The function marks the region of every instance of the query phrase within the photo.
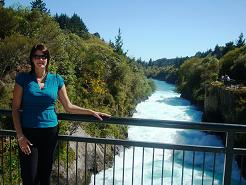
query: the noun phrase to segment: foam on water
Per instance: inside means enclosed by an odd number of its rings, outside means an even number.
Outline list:
[[[125,150],[125,157],[122,152],[115,157],[115,167],[105,171],[105,185],[113,184],[113,171],[115,171],[114,178],[114,185],[122,185],[123,177],[124,172],[124,184],[134,184],[139,185],[143,181],[144,185],[151,184],[153,173],[153,185],[160,185],[162,181],[166,185],[173,183],[175,185],[181,184],[182,178],[183,178],[183,185],[190,185],[192,180],[194,185],[202,184],[202,175],[203,177],[203,185],[211,184],[214,180],[214,185],[218,184],[222,184],[222,176],[224,159],[223,155],[219,154],[216,155],[216,163],[214,166],[214,155],[211,153],[205,153],[205,161],[203,164],[204,153],[198,152],[187,152],[176,151],[145,148],[145,149],[135,147],[137,148],[130,148]],[[133,116],[135,118],[168,120],[187,121],[193,121],[197,122],[201,121],[202,112],[198,111],[194,106],[190,105],[190,102],[180,97],[180,94],[176,93],[174,86],[161,81],[154,80],[157,88],[155,92],[145,101],[138,104],[136,108],[136,111]],[[203,132],[195,131],[187,131],[180,129],[157,128],[147,127],[137,127],[131,126],[128,131],[129,140],[161,142],[175,144],[205,145],[210,146],[222,146],[222,142],[214,135],[210,135]],[[239,178],[239,171],[235,161],[234,163],[233,170],[234,185],[235,183],[236,185]],[[103,185],[103,172],[96,175],[96,184]],[[91,179],[91,184],[95,184],[93,175]],[[125,159],[125,165],[123,171],[123,159]],[[184,157],[184,168],[182,168],[183,159]],[[133,153],[136,154],[135,155],[133,164]],[[213,175],[213,170],[215,170],[215,175]],[[164,171],[161,170],[164,165]],[[203,171],[203,165],[204,167],[204,174]]]

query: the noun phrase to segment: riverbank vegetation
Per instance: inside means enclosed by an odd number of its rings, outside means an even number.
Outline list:
[[[133,58],[128,57],[126,52],[122,50],[123,40],[121,37],[120,29],[114,41],[106,42],[101,38],[99,33],[90,33],[88,29],[80,17],[76,14],[70,17],[64,14],[51,16],[42,1],[33,1],[31,9],[23,7],[11,8],[0,7],[0,90],[0,105],[1,109],[11,109],[12,99],[12,92],[15,81],[16,72],[26,72],[30,70],[29,53],[33,45],[39,43],[45,43],[50,51],[51,55],[50,66],[50,72],[54,73],[58,73],[64,77],[69,97],[72,102],[80,106],[108,113],[114,116],[131,116],[137,103],[147,98],[153,92],[153,83],[145,77],[143,69],[138,67],[137,61]],[[127,127],[122,126],[91,123],[81,126],[92,136],[122,138],[127,138]],[[60,125],[60,134],[69,133],[69,130],[73,123],[62,121]],[[11,128],[11,118],[1,118],[1,128]],[[10,162],[6,158],[6,169],[17,169],[16,157],[12,156],[11,168],[7,167]],[[0,149],[7,152],[9,147],[16,151],[17,145],[10,145],[4,142],[4,147]],[[62,112],[64,111],[59,101],[56,107],[57,112]],[[17,173],[12,182],[19,178]],[[34,2],[39,2],[42,4],[37,4]],[[8,170],[4,172],[8,175]]]
[[[98,35],[89,33],[81,18],[75,14],[71,17],[61,14],[54,17],[37,9],[17,8],[19,9],[5,8],[0,8],[0,15],[1,19],[0,42],[0,96],[1,94],[0,105],[1,108],[11,108],[11,99],[15,76],[17,72],[29,71],[30,67],[28,60],[30,50],[33,45],[41,42],[47,45],[51,54],[51,62],[50,71],[54,73],[59,73],[64,77],[70,99],[80,106],[102,111],[117,116],[130,116],[132,113],[136,104],[141,100],[146,98],[152,92],[151,83],[145,76],[141,68],[136,67],[137,63],[134,59],[128,57],[122,50],[122,44],[119,48],[118,42],[122,42],[122,38],[118,39],[113,45],[105,42]],[[57,111],[63,111],[59,102],[57,106]]]
[[[226,50],[227,52],[223,54],[216,54],[216,46],[214,51],[210,51],[206,56],[202,57],[193,57],[182,64],[179,70],[179,79],[177,84],[177,88],[182,94],[182,96],[191,100],[196,104],[203,108],[203,104],[205,95],[205,87],[215,81],[221,81],[223,76],[229,75],[229,80],[228,84],[224,80],[225,84],[223,85],[232,85],[231,87],[237,87],[246,85],[246,75],[245,77],[246,71],[246,45],[238,46],[233,44],[230,49],[225,48],[220,50]],[[238,88],[234,88],[235,91]]]
[[[176,84],[178,80],[178,70],[181,64],[185,62],[184,61],[188,59],[190,57],[184,57],[178,58],[170,59],[163,58],[155,61],[150,60],[148,63],[144,61],[138,60],[138,63],[144,67],[144,70],[145,74],[148,78],[152,78],[166,81],[170,83]]]
[[[215,81],[221,81],[222,76],[228,75],[230,79],[230,83],[233,87],[240,87],[246,85],[246,51],[245,40],[242,32],[235,43],[230,41],[223,46],[216,45],[214,49],[210,49],[205,52],[197,52],[194,56],[181,58],[170,59],[166,59],[166,58],[153,61],[150,60],[148,64],[141,62],[145,69],[145,74],[150,77],[176,84],[178,93],[179,91],[182,97],[189,99],[192,103],[197,105],[203,110],[204,105],[205,91],[205,87]],[[234,90],[239,90],[236,88],[234,88]]]
[[[141,63],[145,68],[145,74],[149,76],[175,84],[178,92],[180,92],[182,97],[190,100],[194,104],[198,106],[203,113],[202,121],[211,122],[245,124],[246,116],[246,49],[245,40],[242,33],[241,33],[236,42],[229,42],[224,45],[226,46],[220,46],[216,45],[214,49],[211,49],[205,52],[198,52],[193,56],[184,58],[168,59],[162,59],[155,61],[151,61],[147,64]],[[235,138],[235,147],[246,147],[246,138],[245,134],[237,134]],[[246,166],[245,157],[237,157],[236,159],[240,167],[241,166]],[[241,172],[245,178],[246,176],[246,170],[241,168]],[[225,136],[218,135],[223,141]]]

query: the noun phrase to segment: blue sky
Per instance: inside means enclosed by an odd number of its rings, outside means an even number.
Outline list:
[[[74,13],[78,14],[86,25],[90,33],[98,32],[105,41],[114,40],[119,28],[121,29],[124,46],[123,47],[125,51],[128,50],[128,56],[142,59],[147,61],[151,58],[154,60],[161,58],[172,58],[184,56],[192,56],[198,51],[205,51],[211,48],[213,49],[216,44],[223,45],[230,41],[236,41],[241,32],[246,38],[246,13],[245,9],[246,5],[246,0],[69,0],[71,1],[63,0],[44,0],[48,9],[50,9],[52,15],[56,14],[65,13],[70,16]],[[5,0],[6,6],[15,5],[19,5],[30,6],[31,1],[25,0]]]

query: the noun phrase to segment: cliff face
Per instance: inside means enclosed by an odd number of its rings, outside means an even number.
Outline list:
[[[242,88],[236,87],[225,87],[223,84],[215,83],[205,88],[205,95],[204,108],[203,121],[212,122],[221,122],[232,123],[246,124],[246,87]],[[246,148],[246,134],[237,134],[235,138],[235,147]],[[242,177],[246,177],[246,168],[243,168],[243,166],[246,166],[246,156],[242,156],[238,155],[236,158],[238,165],[241,170]],[[224,140],[224,135],[221,135],[222,139]]]
[[[246,88],[232,87],[226,87],[220,84],[215,83],[210,85],[205,88],[205,93],[204,110],[203,121],[214,122],[220,122],[233,123],[246,124]]]

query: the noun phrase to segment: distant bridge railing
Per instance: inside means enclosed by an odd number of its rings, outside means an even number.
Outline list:
[[[114,117],[106,118],[101,122],[91,116],[59,113],[58,120],[66,120],[84,122],[96,122],[102,124],[112,124],[133,126],[165,128],[203,131],[225,133],[225,146],[212,146],[190,145],[173,144],[147,141],[138,141],[102,138],[85,137],[66,135],[59,135],[59,145],[65,146],[65,153],[59,153],[54,164],[53,177],[54,184],[97,184],[104,184],[108,185],[107,168],[112,167],[112,171],[110,184],[124,184],[130,179],[131,184],[146,184],[145,170],[146,150],[151,149],[152,155],[150,161],[152,160],[150,174],[148,174],[150,184],[177,184],[174,178],[175,174],[179,173],[179,184],[185,184],[184,180],[185,176],[184,168],[186,162],[185,159],[189,151],[192,155],[189,156],[191,162],[189,166],[191,171],[190,184],[197,184],[198,178],[200,184],[208,184],[205,180],[206,157],[212,154],[212,163],[210,184],[215,184],[216,169],[217,163],[217,155],[223,155],[223,168],[221,184],[226,185],[234,185],[232,179],[233,163],[235,156],[239,157],[239,167],[241,172],[236,184],[246,184],[242,176],[243,170],[246,171],[245,166],[246,148],[234,148],[235,137],[239,134],[246,134],[246,126],[239,124],[206,123],[202,122],[188,122],[180,121],[160,120],[129,118],[120,118]],[[16,177],[20,176],[19,164],[14,159],[18,159],[18,152],[15,137],[15,132],[11,130],[6,130],[0,129],[0,184],[21,184],[20,179],[16,182]],[[122,168],[121,175],[119,183],[119,174],[116,178],[116,168],[117,164],[116,155],[120,150],[123,157],[121,162]],[[199,176],[194,177],[195,161],[197,152],[202,153]],[[166,173],[165,160],[165,156],[167,149],[171,154],[171,167],[169,176]],[[126,175],[126,160],[130,160],[126,156],[126,151],[131,148],[131,175]],[[179,161],[181,168],[180,172],[175,172],[175,154],[181,153],[181,157]],[[0,110],[0,117],[11,116],[11,110]],[[141,169],[137,177],[136,162],[141,160]],[[155,160],[158,152],[160,162],[158,169],[156,169]],[[142,151],[141,156],[135,156],[137,148]],[[101,180],[96,179],[96,175],[101,170]],[[156,183],[155,176],[160,180]],[[74,145],[74,151],[69,150]],[[171,178],[165,183],[166,178]],[[116,148],[121,145],[121,149]],[[162,140],[165,141],[165,135]],[[112,158],[108,152],[111,152]]]

